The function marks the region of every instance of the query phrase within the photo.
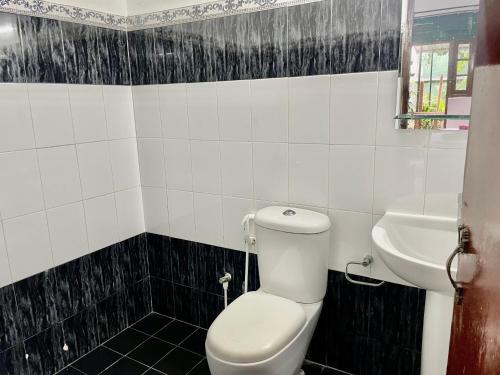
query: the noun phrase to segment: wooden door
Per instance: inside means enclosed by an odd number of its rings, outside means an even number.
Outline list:
[[[472,282],[464,285],[462,305],[455,305],[447,375],[500,375],[500,0],[482,0],[480,14],[473,96],[471,125],[469,135],[465,173],[463,218],[464,222],[471,230],[472,252],[476,254],[477,266],[477,273]],[[459,274],[466,272],[460,265]]]

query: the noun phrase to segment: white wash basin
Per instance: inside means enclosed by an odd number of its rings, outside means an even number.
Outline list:
[[[390,270],[403,279],[420,288],[448,294],[454,292],[446,272],[446,260],[456,247],[458,242],[457,223],[455,219],[442,217],[392,213],[388,211],[374,227],[372,231],[372,237],[379,255]],[[452,264],[452,273],[455,278],[456,264]]]

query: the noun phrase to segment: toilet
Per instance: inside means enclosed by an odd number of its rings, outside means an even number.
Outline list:
[[[209,329],[205,346],[211,375],[296,375],[301,373],[301,367],[321,312],[323,300],[327,287],[330,222],[327,216],[320,213],[297,208],[271,206],[258,211],[255,216],[255,231],[261,288],[257,291],[244,294],[231,303],[215,320]]]

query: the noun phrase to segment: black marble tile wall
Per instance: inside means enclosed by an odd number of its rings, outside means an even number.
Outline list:
[[[52,374],[151,312],[151,293],[147,254],[146,234],[137,236],[0,289],[0,374]],[[64,342],[68,345],[69,351],[63,351]],[[28,353],[28,361],[24,360],[24,355]]]
[[[308,359],[355,374],[419,374],[424,309],[425,305],[425,290],[388,283],[378,288],[369,288],[348,283],[342,273],[330,271],[327,294],[324,300],[323,310],[308,353]]]
[[[164,279],[151,276],[151,286],[152,306],[152,310],[165,315],[174,317],[175,315],[174,286],[172,282]]]
[[[197,283],[200,289],[206,292],[218,295],[222,295],[220,285],[219,283],[215,282],[217,277],[221,277],[227,272],[231,272],[231,270],[227,269],[225,261],[226,255],[226,251],[220,247],[202,244],[198,244],[197,259],[196,258],[197,266]]]
[[[128,51],[128,46],[127,33],[124,31],[101,28],[97,28],[98,40],[99,46],[100,74],[103,85],[131,85],[130,75],[130,71]]]
[[[10,285],[0,289],[0,307],[1,305],[0,314],[0,352],[8,348],[13,346],[20,341],[22,335],[20,329],[14,290],[13,286]]]
[[[4,30],[2,37],[0,37],[0,82],[24,82],[24,56],[23,58],[21,39],[17,23],[17,16],[12,14],[0,13],[0,27]]]
[[[129,53],[131,73],[131,80],[133,85],[148,85],[157,83],[155,44],[154,38],[155,34],[155,29],[147,29],[145,30],[133,31],[128,33]]]
[[[183,25],[174,25],[155,29],[155,52],[158,76],[158,84],[180,83],[185,82],[185,73],[186,57],[184,49],[183,36]]]
[[[253,13],[249,14],[249,27],[250,33],[249,37],[250,71],[250,79],[286,77],[288,75],[287,42],[287,8],[276,9]]]
[[[93,287],[96,282],[92,280],[91,265],[91,259],[88,255],[66,263],[55,268],[56,277],[58,286],[57,289],[57,301],[58,315],[60,319],[64,319],[70,317],[94,303],[94,298]]]
[[[125,292],[122,290],[103,300],[97,303],[98,336],[101,341],[105,341],[118,333],[128,327],[127,314],[127,302]]]
[[[250,28],[249,24],[250,14],[243,14],[241,15],[224,17],[217,20],[218,27],[216,31],[217,49],[217,80],[222,81],[250,79],[250,42],[249,38]]]
[[[193,287],[198,287],[197,262],[197,254],[198,250],[196,242],[187,241],[174,238],[170,238],[170,250],[172,258],[172,281],[177,284]]]
[[[308,353],[308,359],[357,375],[388,374],[419,374],[420,357],[425,299],[425,290],[388,283],[379,288],[370,288],[349,283],[341,272],[329,271],[327,295],[324,300],[323,310]],[[151,269],[151,290],[153,311],[208,328],[224,307],[223,291],[217,279],[226,272],[230,272],[233,278],[229,288],[229,303],[242,294],[244,276],[245,256],[243,252],[147,233],[149,264],[156,264]],[[249,290],[258,290],[259,284],[257,255],[251,254],[249,272]]]
[[[381,9],[381,0],[332,0],[332,74],[377,71],[379,67],[380,45]]]
[[[65,357],[65,363],[70,363],[91,351],[98,346],[100,342],[98,332],[98,328],[97,311],[95,306],[90,307],[90,308],[83,310],[62,322],[64,332],[65,342],[71,350],[64,353]]]
[[[90,254],[91,270],[91,274],[90,278],[93,285],[93,300],[99,301],[114,294],[124,286],[122,278],[123,277],[122,266],[128,266],[128,264],[123,264],[119,261],[123,260],[125,254],[120,250],[124,250],[119,244],[115,244],[106,249],[108,251],[100,251]]]
[[[380,45],[380,63],[379,70],[383,71],[388,70],[395,70],[399,68],[400,43],[401,31],[401,24],[402,0],[381,0],[381,22]]]
[[[319,2],[291,7],[288,10],[288,20],[289,24],[288,33],[288,52],[289,74],[292,77],[326,74],[330,74],[331,70],[331,0],[324,0]]]
[[[63,35],[64,47],[64,52],[67,74],[67,82],[71,84],[102,84],[102,79],[100,75],[97,27],[90,26],[71,22],[61,22],[61,26]]]
[[[29,337],[49,327],[58,320],[56,302],[57,287],[56,283],[55,270],[51,269],[15,283],[14,288],[17,303],[18,313],[18,321],[21,327],[24,337]]]
[[[399,60],[401,0],[324,0],[305,4],[163,27],[127,32],[49,19],[0,13],[0,24],[13,30],[11,37],[0,39],[0,82],[30,82],[119,85],[138,85],[204,82],[364,72],[398,69]]]
[[[63,352],[64,338],[61,324],[58,323],[32,337],[31,337],[24,342],[26,353],[30,353],[27,361],[30,374],[53,374],[64,367],[64,359]]]
[[[26,16],[19,16],[19,22],[23,44],[23,48],[26,71],[26,81],[40,83],[67,83],[63,39],[60,21],[51,19]]]
[[[184,33],[183,39],[185,58],[185,70],[186,82],[190,83],[195,82],[211,82],[216,80],[216,75],[215,38],[215,28],[217,19],[211,19],[207,20],[183,24],[182,28]]]
[[[148,64],[158,69],[157,80],[139,79],[140,84],[188,82],[203,82],[302,76],[365,72],[397,69],[399,61],[401,0],[324,0],[311,3],[219,18],[154,29],[155,61]],[[141,44],[145,34],[152,32],[143,30],[128,34],[130,42]],[[148,48],[136,48],[137,53],[142,53],[145,60],[149,54]]]
[[[130,286],[125,289],[126,307],[127,319],[130,324],[137,321],[152,311],[151,291],[151,287],[150,278],[148,277],[140,281],[134,283]]]
[[[173,284],[173,296],[175,303],[175,313],[174,317],[181,320],[197,325],[199,325],[200,317],[200,313],[199,309],[200,303],[200,295],[201,291],[199,289],[177,284]]]
[[[4,351],[0,352],[0,373],[7,375],[24,375],[28,373],[27,361],[25,359],[25,355],[24,344],[19,344],[8,349]]]
[[[0,39],[0,82],[58,83],[85,84],[130,85],[130,75],[127,34],[126,32],[87,25],[29,16],[0,13],[0,25],[9,31],[7,36],[2,35]]]
[[[233,280],[230,284],[228,294],[230,302],[241,295],[243,291],[245,256],[243,252],[226,249],[220,247],[147,233],[147,238],[149,262],[151,269],[151,290],[153,310],[157,312],[207,328],[224,308],[223,289],[217,280],[227,272],[231,273]],[[259,288],[257,258],[255,254],[251,254],[249,272],[249,290],[255,290]]]

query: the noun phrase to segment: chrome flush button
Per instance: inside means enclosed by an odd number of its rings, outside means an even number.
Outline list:
[[[297,213],[293,210],[290,209],[286,210],[283,212],[283,215],[288,216],[293,216]]]

